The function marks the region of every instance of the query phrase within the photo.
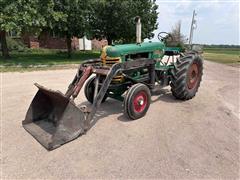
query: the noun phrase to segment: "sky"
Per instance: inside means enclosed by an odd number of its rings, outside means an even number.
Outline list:
[[[187,37],[189,37],[191,21],[193,12],[194,9],[197,14],[196,18],[197,22],[197,27],[194,31],[193,39],[193,43],[206,44],[230,44],[239,45],[240,43],[239,33],[240,29],[239,22],[240,0],[177,0],[155,0],[158,5],[158,28],[155,32],[154,30],[155,36],[152,41],[157,41],[157,34],[162,31],[170,32],[173,26],[180,20],[181,22],[181,32]]]

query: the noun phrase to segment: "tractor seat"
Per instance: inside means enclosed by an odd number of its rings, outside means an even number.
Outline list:
[[[179,51],[173,50],[165,50],[164,55],[169,56],[179,55]]]

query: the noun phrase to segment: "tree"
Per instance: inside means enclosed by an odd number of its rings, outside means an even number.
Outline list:
[[[111,45],[113,41],[119,40],[123,42],[135,42],[135,24],[134,20],[136,16],[140,16],[142,24],[142,38],[150,38],[154,36],[153,32],[157,27],[157,19],[158,15],[157,10],[158,6],[156,5],[155,0],[96,0],[92,0],[91,11],[89,21],[91,29],[90,32],[90,37],[99,39],[106,38]]]
[[[18,29],[18,27],[15,20],[16,16],[12,14],[16,14],[13,12],[16,12],[16,5],[14,0],[6,1],[8,0],[1,0],[0,3],[0,36],[1,44],[2,54],[4,58],[9,58],[9,52],[7,47],[6,36],[7,32],[13,29]]]
[[[53,29],[55,33],[59,34],[60,36],[65,37],[67,42],[68,56],[71,57],[72,47],[71,45],[73,36],[74,37],[78,37],[79,38],[83,37],[88,30],[89,26],[88,25],[88,17],[89,13],[90,5],[88,0],[55,0],[55,7],[54,9],[61,12],[66,16],[66,21],[65,19],[61,19],[60,21],[55,22]]]
[[[2,50],[2,54],[4,58],[8,58],[9,57],[9,53],[6,41],[6,36],[9,31],[13,30],[18,32],[27,31],[31,32],[35,30],[39,30],[41,28],[46,26],[50,27],[52,26],[53,18],[56,22],[59,18],[61,18],[63,13],[54,11],[54,4],[53,0],[0,0],[0,35]]]
[[[185,44],[187,40],[185,36],[181,33],[181,21],[178,21],[175,25],[174,27],[173,25],[171,32],[170,31],[171,37],[172,38],[167,38],[167,42],[166,42],[168,46],[175,46],[179,47],[184,48],[184,44]]]

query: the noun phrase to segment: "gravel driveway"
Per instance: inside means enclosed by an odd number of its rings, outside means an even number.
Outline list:
[[[109,98],[101,107],[97,114],[99,120],[93,128],[85,135],[53,151],[49,152],[44,148],[22,128],[21,124],[30,103],[37,90],[33,83],[37,82],[44,86],[64,92],[75,73],[75,69],[18,73],[2,73],[1,78],[1,89],[2,93],[1,100],[1,148],[2,152],[1,157],[2,179],[35,179],[39,178],[58,179],[89,178],[145,178],[182,178],[186,179],[199,178],[222,178],[227,179],[231,178],[239,179],[239,145],[240,141],[239,110],[239,77],[240,69],[228,66],[205,61],[204,77],[197,96],[191,100],[183,102],[173,98],[169,88],[164,89],[160,95],[152,97],[152,103],[146,116],[136,121],[128,121],[122,114],[122,103]],[[82,92],[76,100],[77,104],[86,102]]]

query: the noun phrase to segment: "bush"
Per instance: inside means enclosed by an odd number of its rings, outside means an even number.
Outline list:
[[[25,51],[32,54],[51,54],[56,53],[56,55],[59,51],[60,50],[52,49],[38,48],[34,49],[36,48],[31,49],[29,48]]]
[[[15,50],[20,51],[24,51],[26,48],[26,46],[22,43],[20,39],[18,40],[19,39],[14,39],[10,37],[7,37],[6,39],[7,41],[8,49],[11,51]]]

